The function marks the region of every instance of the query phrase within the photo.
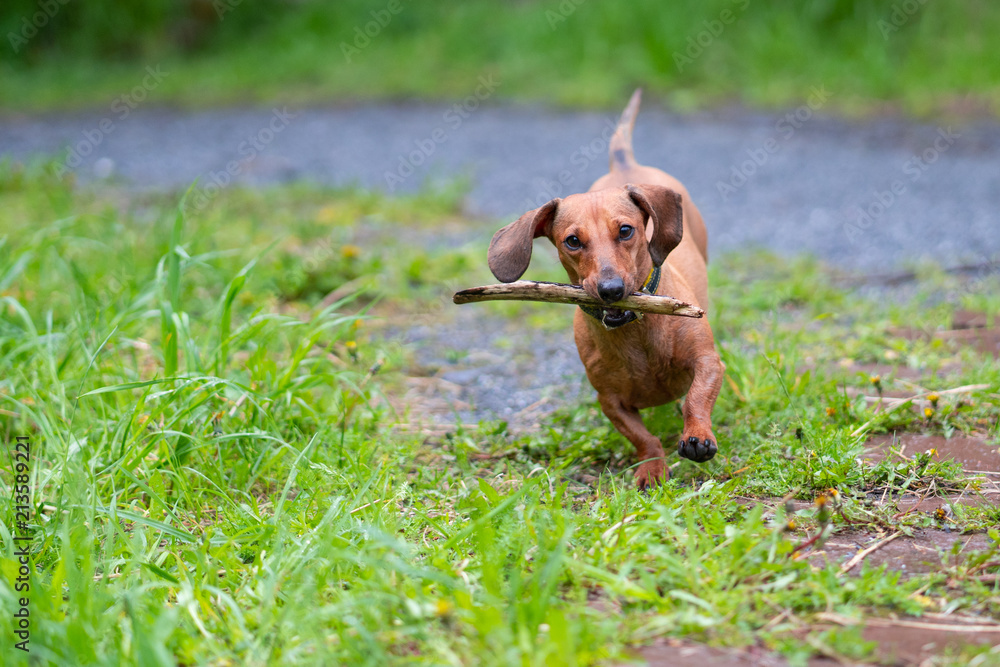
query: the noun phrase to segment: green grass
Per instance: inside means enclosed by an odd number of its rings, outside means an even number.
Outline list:
[[[629,648],[665,635],[735,647],[759,642],[799,664],[814,653],[865,658],[871,650],[851,628],[812,634],[807,644],[795,636],[822,611],[851,616],[948,610],[997,615],[997,589],[966,576],[975,562],[912,578],[865,566],[852,578],[793,557],[793,548],[824,525],[912,530],[935,522],[922,512],[900,517],[865,502],[869,492],[966,488],[964,473],[935,459],[859,467],[859,428],[978,433],[997,441],[999,364],[972,352],[894,336],[892,325],[930,326],[950,316],[951,304],[934,300],[944,292],[968,307],[998,308],[996,281],[971,286],[929,271],[916,298],[899,304],[854,298],[813,261],[732,255],[714,263],[714,324],[729,376],[714,415],[723,454],[708,464],[679,463],[671,482],[649,495],[633,490],[630,449],[589,400],[562,408],[535,433],[511,433],[504,423],[485,422],[440,438],[406,433],[389,403],[408,367],[408,352],[386,338],[385,320],[428,312],[449,316],[440,299],[452,287],[485,280],[484,237],[457,249],[432,249],[442,230],[463,230],[456,192],[427,192],[406,199],[298,186],[258,191],[226,190],[195,217],[177,216],[179,198],[79,191],[52,176],[50,166],[2,166],[0,177],[0,435],[9,452],[18,434],[32,439],[31,654],[40,664],[383,664],[586,665],[624,660]],[[870,389],[869,379],[839,370],[840,359],[920,365],[934,389],[985,382],[969,406],[947,396],[929,419],[906,411],[878,416],[845,388]],[[0,479],[0,613],[9,620],[16,609],[11,460],[5,454]],[[835,486],[844,511],[825,518],[817,506],[796,511],[794,531],[782,503],[753,500],[787,495],[810,501]],[[996,509],[956,509],[954,535],[997,525]],[[676,433],[682,422],[671,404],[648,415],[656,433]],[[2,663],[19,664],[9,622],[0,629]],[[481,307],[493,317],[524,316],[546,307]],[[321,298],[349,280],[360,289],[325,307]],[[934,369],[957,359],[967,370],[933,380]],[[965,665],[975,649],[954,658]]]
[[[917,3],[917,13],[901,13],[896,0],[809,0],[790,7],[780,3],[731,0],[620,3],[606,0],[500,3],[478,0],[445,6],[402,2],[399,13],[388,14],[387,3],[353,0],[334,3],[315,2],[239,4],[219,17],[209,4],[125,3],[113,13],[70,2],[34,38],[0,63],[0,108],[22,111],[84,107],[108,108],[143,82],[146,66],[160,66],[166,77],[142,95],[142,104],[175,104],[198,107],[237,103],[315,104],[333,101],[464,98],[475,93],[481,75],[499,82],[493,97],[618,110],[634,87],[644,86],[651,97],[679,111],[733,103],[772,109],[805,103],[813,87],[824,87],[831,95],[826,110],[852,114],[892,111],[922,115],[995,114],[1000,98],[1000,48],[993,37],[1000,29],[1000,7],[988,0]],[[34,0],[17,0],[0,13],[0,33],[20,31],[23,17],[37,10]],[[383,16],[384,27],[372,28],[367,46],[344,55],[372,19],[372,11]]]

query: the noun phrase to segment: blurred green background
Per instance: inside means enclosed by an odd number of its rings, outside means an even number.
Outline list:
[[[448,296],[454,289],[491,281],[484,257],[494,220],[475,218],[463,208],[467,182],[390,197],[355,188],[335,190],[306,183],[219,187],[209,204],[188,214],[179,192],[132,189],[123,178],[78,188],[65,158],[23,164],[0,158],[0,443],[30,433],[33,447],[31,657],[35,665],[621,665],[654,638],[781,652],[791,665],[835,655],[843,663],[869,658],[875,644],[862,640],[863,619],[933,613],[1000,618],[995,532],[990,546],[960,558],[961,549],[1000,521],[997,503],[963,504],[990,493],[979,474],[903,446],[879,463],[858,464],[867,433],[977,437],[986,452],[1000,438],[1000,364],[984,350],[935,335],[954,332],[961,312],[1000,312],[998,273],[987,263],[975,278],[917,265],[911,283],[877,275],[861,289],[842,269],[826,270],[812,259],[738,251],[711,261],[712,326],[728,371],[713,418],[723,453],[708,464],[672,463],[674,480],[652,494],[634,493],[630,447],[601,414],[591,392],[547,368],[529,368],[568,332],[573,309],[511,303],[458,315]],[[996,0],[514,0],[417,3],[408,0],[0,0],[0,113],[121,108],[123,96],[155,106],[346,104],[466,98],[484,76],[500,82],[496,97],[516,101],[618,110],[639,84],[649,99],[674,110],[802,104],[816,87],[836,92],[825,109],[848,115],[991,115],[1000,95],[1000,3]],[[800,558],[807,543],[836,527],[840,543],[887,542],[887,530],[941,537],[912,542],[935,571],[924,576],[864,563],[847,579],[834,560]],[[10,461],[0,464],[0,615],[12,620],[21,603],[11,584],[22,568],[6,517],[16,517]],[[553,382],[519,414],[539,422],[459,421],[504,387]],[[649,424],[669,445],[684,424],[674,404],[651,411]],[[0,665],[22,664],[10,622],[0,623]],[[896,501],[939,494],[949,513],[901,510]],[[940,197],[954,200],[971,193],[986,210],[992,182],[978,179]],[[952,226],[991,224],[992,218],[943,218],[949,207],[928,206],[924,215]],[[933,664],[963,666],[992,657],[970,648]],[[535,264],[530,277],[559,280],[557,259]],[[11,122],[11,138],[60,120]],[[187,154],[205,169],[218,168],[210,147]],[[822,185],[837,180],[836,164],[808,176]],[[134,145],[151,161],[163,159],[154,140]],[[518,374],[518,385],[493,384],[488,375]],[[888,396],[915,397],[886,410]],[[761,186],[793,193],[798,183]]]
[[[160,103],[198,107],[276,100],[299,104],[369,100],[441,99],[469,95],[479,75],[492,75],[503,83],[498,92],[503,98],[578,106],[617,108],[624,96],[639,84],[664,105],[680,110],[740,104],[764,109],[804,101],[811,86],[825,85],[842,92],[832,104],[841,114],[902,113],[919,116],[995,114],[1000,88],[1000,5],[992,0],[678,0],[672,1],[536,0],[417,3],[406,0],[135,0],[107,3],[48,0],[5,0],[0,7],[0,30],[5,42],[0,59],[0,109],[22,111],[105,106],[141,81],[146,66],[158,66],[168,73],[156,94]]]

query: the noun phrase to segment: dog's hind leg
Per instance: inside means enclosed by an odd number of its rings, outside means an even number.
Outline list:
[[[625,405],[618,396],[599,394],[599,401],[605,414],[618,431],[624,435],[635,447],[640,463],[635,473],[635,479],[639,490],[653,487],[669,478],[669,471],[665,463],[665,456],[660,440],[648,431],[643,422],[637,408]]]

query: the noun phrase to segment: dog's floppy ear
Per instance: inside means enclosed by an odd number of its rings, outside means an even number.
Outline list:
[[[653,232],[649,244],[649,250],[654,266],[660,266],[667,256],[681,241],[683,234],[682,196],[667,187],[656,185],[629,185],[625,186],[630,198],[647,216],[647,224],[652,224]]]
[[[488,249],[488,264],[493,274],[502,282],[507,283],[515,281],[523,275],[529,264],[532,252],[533,239],[547,234],[554,219],[560,199],[553,199],[542,206],[524,214],[516,221],[502,228],[494,236]]]

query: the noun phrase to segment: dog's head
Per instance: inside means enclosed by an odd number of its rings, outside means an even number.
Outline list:
[[[529,265],[534,237],[546,236],[558,249],[559,257],[572,283],[581,285],[588,294],[609,304],[620,300],[629,293],[640,290],[652,267],[660,265],[681,240],[683,232],[681,196],[669,188],[656,185],[627,185],[623,187],[572,195],[564,199],[555,199],[523,215],[516,221],[499,230],[492,239],[488,253],[489,266],[494,275],[503,282],[512,282],[521,277]],[[611,313],[612,322],[620,313]]]

